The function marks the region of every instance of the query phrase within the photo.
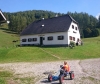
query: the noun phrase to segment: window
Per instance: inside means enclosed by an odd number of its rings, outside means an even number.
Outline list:
[[[79,42],[79,38],[77,38],[77,42]]]
[[[33,41],[37,41],[37,38],[33,38]]]
[[[53,40],[53,36],[49,36],[48,39],[49,40]]]
[[[72,25],[73,30],[74,29],[74,25]]]
[[[69,39],[75,41],[75,37],[69,36]]]
[[[69,36],[69,39],[72,40],[72,36]]]
[[[28,42],[32,42],[32,38],[28,38]]]
[[[22,39],[22,42],[26,42],[26,39]]]
[[[76,33],[74,30],[73,33]]]
[[[73,37],[73,41],[75,41],[75,37]]]
[[[75,27],[75,30],[77,30],[77,27]]]
[[[58,40],[63,40],[64,38],[64,36],[58,36]]]

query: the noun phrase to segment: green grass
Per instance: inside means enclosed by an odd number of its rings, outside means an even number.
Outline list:
[[[100,56],[100,37],[94,37],[96,38],[91,38],[83,39],[84,44],[82,45],[84,46],[76,46],[75,48],[71,49],[67,47],[65,49],[64,47],[60,48],[44,48],[46,51],[51,52],[51,53],[56,55],[60,57],[62,59],[82,59],[95,58],[99,58]]]
[[[34,77],[25,77],[21,78],[16,76],[18,75],[13,75],[13,73],[8,71],[3,71],[5,70],[1,71],[0,72],[0,84],[27,84],[31,83],[29,84],[34,84]],[[13,82],[14,83],[12,83],[12,82]]]
[[[10,48],[8,49],[4,48],[0,49],[0,54],[1,52],[0,58],[0,62],[39,62],[50,61],[54,61],[58,58],[56,58],[52,56],[47,53],[43,52],[40,48],[36,47],[18,47],[16,48]]]
[[[4,79],[0,77],[0,84],[6,84],[5,79]]]
[[[19,36],[14,32],[9,31],[9,30],[4,28],[0,28],[0,48],[4,47],[8,48],[9,47],[13,47],[14,45],[19,43],[20,42],[14,43],[11,41],[15,40],[19,40]]]
[[[34,84],[34,77],[25,77],[23,78],[17,78],[13,79],[17,81],[15,82],[21,82],[17,84]]]
[[[11,73],[7,71],[0,71],[0,77],[12,77],[12,73]]]
[[[7,71],[0,71],[0,84],[7,84],[7,79],[11,78],[12,76],[13,78],[13,74]]]
[[[83,39],[83,46],[76,46],[75,48],[71,49],[68,47],[34,47],[36,46],[32,47],[15,47],[12,41],[14,40],[18,40],[19,39],[18,35],[17,35],[12,32],[7,30],[8,29],[1,28],[0,31],[0,39],[1,37],[0,44],[0,61],[1,63],[14,62],[43,62],[52,61],[65,60],[69,59],[67,60],[83,59],[96,58],[100,58],[100,37],[88,38]],[[59,57],[60,59],[57,58],[51,55],[52,54]],[[46,52],[42,51],[45,50]],[[47,51],[49,53],[46,53]]]

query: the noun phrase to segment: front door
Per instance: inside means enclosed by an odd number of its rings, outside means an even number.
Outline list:
[[[40,37],[40,45],[43,45],[43,37]]]

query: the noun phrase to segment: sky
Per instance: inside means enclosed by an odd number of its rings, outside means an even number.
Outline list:
[[[16,12],[20,11],[33,10],[44,10],[51,11],[57,13],[65,13],[65,15],[68,11],[74,13],[75,11],[79,13],[81,12],[85,12],[89,14],[90,15],[94,15],[92,16],[98,17],[100,14],[100,0],[0,0],[0,9],[4,12]]]

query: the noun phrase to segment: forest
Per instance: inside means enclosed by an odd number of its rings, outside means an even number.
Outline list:
[[[8,20],[11,22],[8,24],[8,29],[12,31],[17,32],[19,34],[20,34],[22,30],[28,26],[28,25],[37,20],[39,20],[43,18],[47,19],[48,18],[52,18],[56,16],[56,15],[61,16],[66,14],[62,13],[56,13],[51,11],[37,10],[30,10],[26,11],[21,11],[12,13],[8,12],[3,12],[3,13],[7,19]],[[74,12],[74,13],[69,12],[65,13],[68,14],[72,16],[78,23],[81,35],[82,38],[95,37],[99,36],[100,34],[100,15],[98,19],[97,18],[93,16],[88,14],[88,13],[81,12],[81,13]]]

